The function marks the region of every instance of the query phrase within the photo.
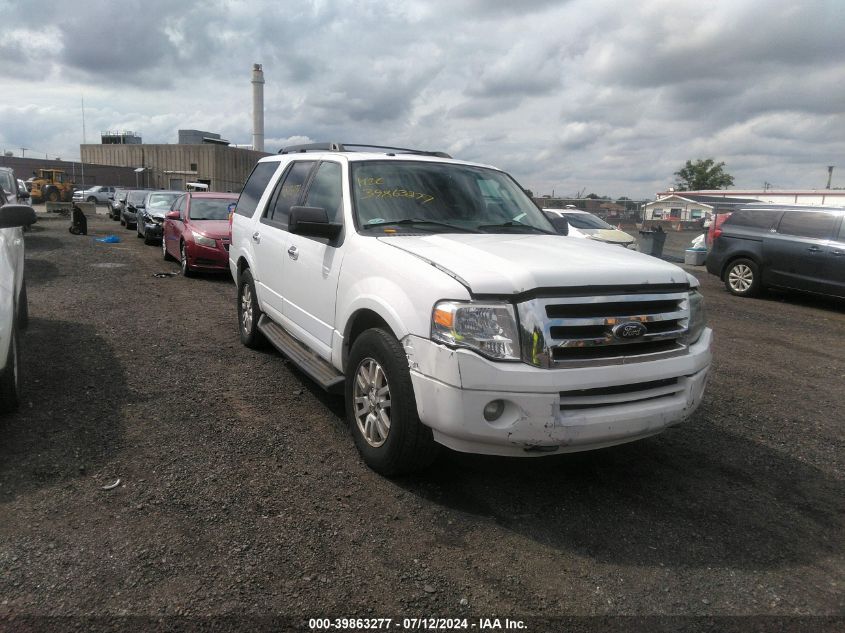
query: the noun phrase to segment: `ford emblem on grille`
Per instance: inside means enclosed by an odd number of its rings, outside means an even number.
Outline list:
[[[643,323],[630,321],[618,324],[612,330],[614,337],[621,340],[632,340],[640,338],[646,334],[647,330]]]

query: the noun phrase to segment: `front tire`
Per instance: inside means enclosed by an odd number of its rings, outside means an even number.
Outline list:
[[[733,261],[729,264],[725,272],[724,281],[726,289],[732,294],[738,296],[747,297],[756,296],[760,291],[761,286],[759,268],[755,262],[749,259],[740,258]]]
[[[189,263],[186,248],[184,241],[180,242],[180,262],[181,272],[184,277],[190,277],[194,275],[194,272],[191,267]]]
[[[29,324],[28,299],[26,281],[23,280],[18,303],[18,327],[22,330],[26,330]]]
[[[347,419],[357,448],[365,463],[375,471],[388,477],[415,472],[424,469],[436,459],[439,447],[433,440],[432,431],[419,420],[416,403],[405,351],[393,335],[380,328],[365,330],[354,342],[349,357],[345,389]]]
[[[0,413],[9,413],[14,411],[19,407],[20,399],[19,353],[17,327],[13,325],[11,332],[10,342],[5,365],[0,375]]]
[[[243,345],[252,349],[259,349],[264,347],[265,339],[258,327],[258,323],[263,313],[258,304],[254,281],[250,271],[246,268],[239,277],[237,307],[240,339]]]

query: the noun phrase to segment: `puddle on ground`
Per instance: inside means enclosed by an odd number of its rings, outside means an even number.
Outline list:
[[[124,267],[128,265],[124,263],[110,262],[103,262],[89,265],[92,267],[103,268],[113,268]]]

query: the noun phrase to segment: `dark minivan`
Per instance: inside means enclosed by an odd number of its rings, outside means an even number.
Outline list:
[[[767,287],[779,287],[841,297],[845,295],[845,208],[823,207],[807,207],[759,204],[747,206],[734,211],[721,225],[715,234],[711,250],[706,259],[707,270],[723,280],[728,291],[737,296],[754,296]]]

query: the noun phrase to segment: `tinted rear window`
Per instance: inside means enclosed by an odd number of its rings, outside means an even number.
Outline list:
[[[833,231],[836,216],[830,213],[810,211],[786,211],[778,227],[778,232],[782,234],[819,239],[829,239]]]
[[[252,217],[256,209],[258,203],[268,184],[279,165],[279,162],[268,162],[258,163],[251,174],[244,187],[238,200],[236,208],[236,213],[243,216]]]
[[[780,212],[771,210],[753,209],[740,209],[733,212],[728,219],[724,221],[724,226],[730,225],[750,228],[771,229],[776,222]]]

